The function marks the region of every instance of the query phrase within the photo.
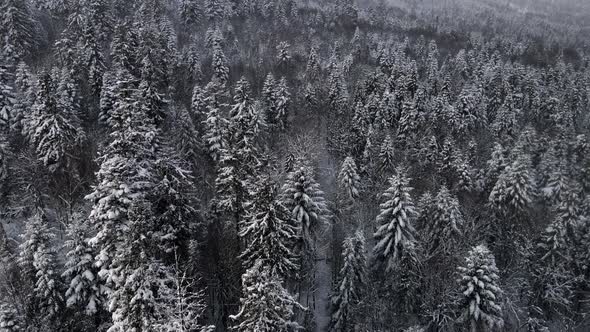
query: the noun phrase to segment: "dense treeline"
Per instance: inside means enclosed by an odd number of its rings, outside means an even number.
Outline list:
[[[582,331],[588,329],[590,290],[590,137],[590,65],[587,46],[588,5],[581,3],[467,1],[425,2],[408,1],[190,0],[2,0],[0,14],[0,331],[326,331]]]

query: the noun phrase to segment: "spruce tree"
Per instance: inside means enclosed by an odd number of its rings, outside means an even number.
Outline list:
[[[489,251],[485,245],[478,245],[470,250],[465,260],[465,264],[457,269],[461,277],[457,280],[461,293],[458,300],[458,305],[462,312],[460,317],[460,321],[468,323],[472,332],[484,330],[491,330],[495,328],[502,328],[504,324],[502,307],[501,303],[503,294],[499,286],[499,272],[497,268],[493,254]]]
[[[222,116],[222,107],[226,105],[222,101],[224,85],[219,81],[214,79],[207,85],[206,90],[207,96],[205,100],[207,113],[206,118],[203,122],[204,126],[204,133],[203,140],[209,151],[211,157],[214,161],[218,161],[221,155],[221,153],[227,146],[227,141],[229,123],[227,119]]]
[[[276,57],[278,66],[288,66],[290,62],[291,58],[290,50],[290,46],[287,42],[283,41],[277,45],[276,49],[277,53]]]
[[[316,233],[325,221],[327,214],[327,208],[323,193],[320,189],[319,185],[313,178],[312,171],[309,167],[301,166],[296,168],[288,174],[287,178],[282,188],[281,200],[286,207],[291,210],[292,217],[297,223],[297,227],[300,228],[303,240],[309,247],[313,244]]]
[[[439,248],[444,252],[449,253],[453,248],[455,243],[463,233],[461,229],[464,223],[464,219],[460,207],[458,199],[445,187],[443,186],[431,202],[432,206],[423,208],[428,209],[428,213],[430,220],[426,220],[425,228],[426,234],[426,240],[430,245],[431,252]]]
[[[0,332],[17,332],[22,331],[22,324],[21,317],[19,317],[18,313],[12,305],[7,303],[2,303],[0,306]]]
[[[263,85],[262,92],[262,99],[265,110],[267,122],[272,125],[274,122],[277,115],[276,82],[272,73],[269,73],[266,77]]]
[[[43,315],[42,318],[52,318],[59,312],[62,301],[59,279],[56,273],[56,262],[55,253],[51,245],[54,235],[48,225],[48,220],[38,212],[27,223],[23,241],[20,246],[20,255],[18,261],[25,275],[33,284],[32,307]]]
[[[277,87],[275,91],[276,109],[275,121],[277,124],[279,129],[283,130],[286,126],[287,119],[289,106],[291,102],[291,97],[287,83],[286,77],[282,77],[279,81]]]
[[[376,241],[376,244],[373,249],[373,254],[377,267],[384,266],[387,272],[391,271],[398,262],[402,255],[406,245],[414,240],[414,228],[413,224],[417,216],[417,212],[410,194],[412,189],[409,185],[409,180],[402,169],[398,169],[396,174],[389,179],[389,187],[382,195],[384,202],[380,204],[380,212],[377,218],[378,227],[373,236]]]
[[[29,125],[29,138],[33,144],[40,161],[52,172],[65,169],[69,166],[70,160],[68,154],[81,131],[72,124],[72,111],[67,109],[63,109],[63,102],[61,105],[56,98],[55,83],[49,74],[45,74],[39,81],[39,88],[36,101],[33,107],[33,113]]]
[[[218,80],[222,84],[226,84],[229,78],[229,69],[227,65],[227,61],[221,45],[216,42],[213,46],[213,60],[212,64],[214,73],[214,79]]]
[[[7,131],[11,127],[13,112],[14,105],[16,101],[12,86],[8,83],[13,80],[12,79],[11,75],[8,71],[6,66],[0,64],[0,131]],[[2,57],[0,55],[0,61],[2,61]]]
[[[380,148],[378,162],[379,172],[385,174],[389,172],[394,170],[395,160],[395,150],[394,146],[393,141],[390,135],[387,135],[382,143]]]
[[[515,153],[517,157],[512,163],[503,170],[498,179],[489,196],[489,202],[495,211],[504,215],[512,213],[520,214],[526,212],[530,207],[535,197],[535,181],[530,173],[531,165],[530,158],[527,153],[521,150]]]
[[[298,229],[291,218],[291,214],[281,202],[277,200],[274,185],[267,176],[262,176],[257,182],[245,218],[241,222],[239,235],[248,245],[240,256],[246,269],[251,268],[258,260],[263,265],[272,267],[272,272],[277,274],[284,278],[288,278],[298,271],[299,264],[296,250],[298,239]]]
[[[339,281],[332,297],[332,301],[333,311],[329,331],[353,331],[356,324],[355,319],[355,308],[363,296],[363,291],[366,281],[366,265],[365,240],[362,232],[357,231],[354,236],[348,237],[343,244],[343,265],[339,273]]]
[[[83,309],[87,315],[94,315],[104,304],[106,291],[101,284],[98,275],[94,262],[95,251],[88,245],[89,230],[89,226],[86,221],[80,218],[76,218],[68,227],[68,240],[65,241],[64,246],[68,250],[66,256],[65,271],[61,274],[69,285],[65,293],[67,307],[77,306]]]
[[[25,0],[6,0],[0,5],[1,21],[0,34],[3,38],[3,48],[1,52],[5,59],[12,61],[15,64],[29,53],[36,44],[36,40],[34,36],[35,30],[34,22]]]
[[[271,268],[262,264],[262,262],[258,261],[242,275],[242,287],[244,296],[240,300],[240,311],[235,315],[229,317],[237,323],[233,326],[233,330],[241,332],[275,331],[280,332],[285,332],[298,327],[297,323],[291,320],[295,308],[304,309],[287,291],[284,287],[281,278],[272,272]]]
[[[353,158],[349,156],[345,158],[340,169],[338,180],[340,190],[344,193],[344,200],[352,205],[359,196],[360,182],[360,178],[357,172],[356,164]]]

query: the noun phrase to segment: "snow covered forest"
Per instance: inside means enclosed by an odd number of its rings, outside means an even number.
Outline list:
[[[521,332],[590,331],[590,2],[583,0],[0,0],[0,332],[283,332],[292,331],[365,332]]]

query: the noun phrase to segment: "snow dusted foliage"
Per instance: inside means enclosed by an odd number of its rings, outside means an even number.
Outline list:
[[[281,200],[286,207],[291,210],[292,216],[300,229],[304,241],[307,245],[311,245],[314,241],[316,233],[319,229],[326,221],[328,211],[324,197],[324,193],[320,189],[320,185],[314,180],[312,168],[304,166],[299,166],[289,173],[281,191]]]
[[[143,112],[135,107],[136,92],[132,77],[122,69],[118,76],[118,83],[117,98],[109,114],[109,124],[113,130],[111,134],[111,140],[104,150],[99,158],[100,168],[97,173],[98,184],[94,188],[93,192],[85,197],[94,204],[89,217],[96,230],[95,236],[89,241],[97,250],[96,263],[100,270],[99,275],[110,282],[110,270],[117,267],[111,265],[123,238],[123,233],[128,231],[128,212],[135,202],[139,202],[146,197],[148,189],[151,188],[158,133],[151,119]]]
[[[387,272],[391,271],[400,259],[407,244],[413,241],[415,232],[413,224],[418,215],[410,193],[412,189],[409,185],[410,180],[405,174],[404,170],[398,168],[395,175],[389,179],[389,187],[382,195],[383,202],[380,205],[380,212],[377,218],[378,227],[373,236],[377,243],[373,248],[374,264],[378,267],[384,267]]]
[[[84,26],[83,36],[84,44],[82,49],[84,61],[83,68],[87,77],[89,85],[90,85],[94,94],[98,96],[102,85],[102,78],[105,70],[104,57],[96,35],[97,31],[90,25]]]
[[[4,134],[0,134],[0,193],[3,193],[9,183],[9,168],[10,156],[11,154],[9,149],[9,145]]]
[[[215,326],[203,326],[201,323],[205,311],[204,296],[203,292],[196,291],[198,284],[198,280],[191,279],[186,272],[182,272],[176,267],[171,275],[171,279],[167,288],[163,288],[156,305],[156,309],[157,317],[152,328],[157,332],[214,332]]]
[[[460,320],[470,325],[472,331],[476,331],[501,329],[504,324],[502,308],[502,299],[503,293],[499,286],[499,272],[497,268],[493,254],[489,251],[485,245],[478,245],[470,250],[465,260],[464,265],[459,267],[458,270],[460,277],[457,281],[459,285],[461,293],[459,297],[458,305],[462,312]]]
[[[33,113],[28,125],[29,129],[29,139],[33,144],[40,161],[52,172],[62,170],[68,166],[69,162],[68,152],[71,150],[78,136],[79,131],[72,122],[72,110],[65,99],[60,103],[56,96],[56,89],[55,82],[49,74],[44,74],[39,81],[39,88],[35,104],[33,106]]]
[[[222,115],[222,108],[224,105],[222,102],[222,98],[224,93],[225,85],[218,80],[214,79],[206,86],[204,102],[206,105],[206,119],[203,121],[204,129],[203,141],[207,148],[212,159],[215,161],[219,160],[222,149],[226,148],[227,142],[227,131],[229,124],[227,120]]]
[[[165,119],[166,115],[163,108],[165,101],[162,95],[158,90],[156,85],[158,82],[158,73],[159,69],[155,68],[151,53],[148,53],[141,61],[142,68],[141,69],[141,81],[138,88],[138,108],[144,113],[156,124],[160,124]]]
[[[86,221],[77,216],[74,221],[68,226],[68,239],[63,246],[67,249],[65,268],[62,276],[69,285],[65,293],[66,304],[68,307],[77,306],[81,307],[87,315],[92,315],[96,313],[103,304],[106,294],[106,290],[99,280],[97,268],[94,265],[94,258],[95,252],[88,242],[89,233],[89,226]]]
[[[531,163],[529,155],[525,152],[520,150],[516,154],[516,159],[508,166],[503,170],[498,179],[489,196],[489,202],[494,209],[499,213],[505,215],[513,213],[519,214],[524,213],[529,209],[536,195],[536,185],[533,176],[530,171],[531,167]]]
[[[276,98],[276,82],[273,74],[269,73],[266,77],[263,85],[262,92],[263,105],[265,108],[267,118],[267,122],[272,125],[276,112],[277,103]]]
[[[12,121],[14,103],[16,102],[14,92],[12,86],[8,84],[12,80],[12,76],[4,65],[0,65],[0,130],[4,130],[7,128],[9,128]],[[0,55],[0,62],[3,60]]]
[[[175,123],[178,128],[178,134],[175,138],[178,148],[183,159],[190,162],[194,163],[197,159],[202,148],[202,144],[198,130],[189,111],[184,107],[180,107],[176,109],[175,116]]]
[[[0,19],[1,25],[0,31],[3,37],[3,47],[0,51],[5,58],[16,63],[21,59],[27,55],[36,44],[34,36],[34,23],[26,0],[8,0],[1,3],[0,8]]]
[[[347,156],[343,162],[338,176],[338,181],[340,190],[344,193],[346,201],[352,204],[359,197],[360,183],[360,177],[357,172],[356,164],[352,156]]]
[[[278,83],[276,90],[274,91],[276,102],[276,111],[275,120],[280,130],[285,129],[287,123],[288,113],[289,108],[291,101],[291,94],[289,91],[289,87],[287,83],[287,79],[282,76]]]
[[[18,313],[12,305],[8,303],[2,303],[0,306],[0,332],[18,332],[22,331],[21,321],[21,317],[19,317]]]
[[[246,270],[258,262],[272,268],[272,272],[284,278],[291,276],[299,270],[298,254],[296,250],[299,239],[299,230],[292,219],[290,211],[277,199],[275,186],[268,177],[262,176],[255,184],[255,188],[250,201],[245,219],[240,222],[240,230],[239,235],[247,245],[240,257]]]
[[[291,98],[286,78],[284,77],[277,81],[271,73],[269,73],[264,82],[262,92],[262,104],[264,108],[266,123],[270,126],[281,130],[285,128],[287,117],[287,113]]]
[[[215,72],[214,79],[218,80],[222,84],[227,83],[229,76],[229,69],[227,64],[227,60],[223,51],[222,47],[220,43],[215,43],[213,46],[213,61],[212,63],[214,74]]]
[[[62,302],[61,290],[56,268],[55,251],[51,246],[51,242],[54,236],[47,223],[47,220],[39,212],[26,222],[27,223],[23,241],[20,246],[21,251],[18,261],[26,276],[33,282],[32,306],[46,317],[50,317],[58,313]]]
[[[197,209],[198,201],[193,182],[194,178],[191,172],[185,168],[186,164],[169,144],[164,144],[157,154],[157,159],[154,166],[154,185],[148,195],[151,205],[154,221],[153,221],[155,229],[150,231],[153,241],[151,245],[153,249],[158,249],[160,256],[171,258],[173,252],[183,250],[190,233],[201,226]]]
[[[291,56],[290,47],[289,43],[282,41],[276,46],[277,56],[276,54],[277,64],[280,66],[287,66],[291,60]]]
[[[235,315],[229,317],[236,322],[233,328],[234,331],[245,332],[254,332],[269,331],[286,332],[298,328],[298,324],[291,320],[294,314],[294,309],[298,309],[305,310],[284,287],[282,279],[276,274],[272,272],[272,268],[268,266],[263,265],[261,261],[257,261],[253,266],[246,271],[242,277],[242,288],[244,296],[240,300],[240,311]]]
[[[484,187],[492,189],[499,177],[507,166],[509,165],[509,161],[507,157],[507,151],[500,143],[496,142],[492,150],[490,158],[486,164],[486,170],[485,172]]]
[[[462,227],[464,223],[463,215],[460,209],[460,205],[458,200],[447,188],[443,186],[433,200],[430,206],[424,206],[428,211],[429,220],[425,220],[426,224],[424,225],[426,234],[426,238],[432,251],[439,249],[445,252],[452,251],[453,246],[462,234]],[[420,205],[424,205],[429,197],[424,197],[425,201]]]
[[[382,143],[380,148],[378,162],[379,172],[386,173],[394,170],[395,160],[394,161],[395,155],[395,150],[392,137],[389,135],[387,135]]]
[[[341,331],[349,331],[354,330],[355,322],[355,307],[361,299],[363,295],[363,291],[366,284],[366,263],[365,240],[364,236],[361,231],[357,231],[354,235],[345,239],[343,245],[343,265],[339,273],[339,280],[332,296],[332,303],[333,311],[329,330],[334,332]]]
[[[170,271],[161,263],[151,259],[135,245],[124,254],[119,256],[123,264],[117,274],[116,287],[111,294],[108,308],[112,315],[113,324],[107,331],[111,332],[144,331],[152,328],[158,321],[157,303],[160,295],[168,292],[170,277]]]

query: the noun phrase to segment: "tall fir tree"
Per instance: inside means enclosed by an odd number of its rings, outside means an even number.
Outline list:
[[[64,246],[67,250],[65,268],[62,276],[66,281],[69,284],[65,293],[67,307],[71,307],[76,306],[82,309],[88,315],[93,315],[97,313],[104,304],[106,291],[100,282],[94,262],[95,252],[88,243],[89,231],[89,226],[86,221],[80,218],[76,218],[68,227],[68,240],[65,241]]]
[[[246,269],[252,267],[259,260],[263,265],[272,267],[272,272],[286,279],[297,273],[299,266],[297,249],[299,240],[298,236],[299,232],[291,216],[290,212],[276,197],[276,190],[273,184],[267,176],[261,176],[257,182],[248,209],[246,217],[241,223],[239,235],[248,245],[240,256]]]
[[[287,208],[291,210],[292,216],[296,222],[301,231],[302,237],[307,246],[313,247],[315,239],[316,233],[324,223],[328,212],[324,194],[320,189],[319,185],[313,178],[312,171],[309,167],[301,166],[290,172],[282,188],[281,199]]]
[[[360,182],[360,177],[357,172],[356,164],[353,158],[349,156],[350,157],[346,157],[342,164],[338,177],[339,188],[343,193],[344,195],[343,199],[346,205],[350,205],[354,204],[355,200],[359,198]]]
[[[355,308],[363,297],[363,292],[366,285],[366,264],[365,241],[363,233],[358,230],[354,235],[344,240],[343,248],[343,265],[339,273],[339,281],[332,297],[332,301],[333,311],[329,331],[349,331],[354,330],[357,322],[354,320],[360,318],[355,316],[357,310]]]
[[[0,7],[1,17],[1,23],[0,34],[3,40],[3,47],[1,51],[4,58],[15,64],[24,57],[30,54],[30,51],[36,46],[37,42],[35,38],[35,25],[26,0],[8,0],[1,3]]]
[[[33,290],[31,307],[35,312],[31,313],[35,316],[40,312],[43,319],[49,319],[48,323],[59,313],[63,301],[57,271],[57,264],[54,250],[51,243],[54,235],[49,227],[47,219],[38,212],[28,221],[23,241],[20,246],[20,250],[19,262],[25,274],[33,284]]]
[[[458,268],[460,277],[457,281],[461,291],[458,301],[458,306],[462,311],[460,320],[468,324],[471,331],[493,330],[495,328],[502,328],[504,324],[502,305],[502,299],[503,293],[499,285],[499,272],[497,268],[493,254],[489,251],[485,245],[478,245],[470,250],[463,265]]]
[[[402,169],[398,169],[396,174],[389,179],[389,187],[382,195],[384,202],[380,204],[380,212],[377,218],[378,227],[373,236],[377,243],[373,248],[374,264],[378,267],[384,267],[387,272],[391,271],[399,261],[407,244],[414,241],[414,234],[415,232],[413,224],[418,215],[410,194],[412,188],[408,186],[410,181]]]
[[[281,278],[271,271],[271,268],[262,264],[262,262],[258,261],[252,267],[247,270],[242,277],[242,287],[244,296],[240,300],[240,311],[235,315],[229,317],[237,322],[233,327],[233,330],[241,332],[275,331],[280,332],[285,332],[298,327],[297,323],[291,320],[294,314],[294,308],[304,309],[287,291],[284,287]]]

